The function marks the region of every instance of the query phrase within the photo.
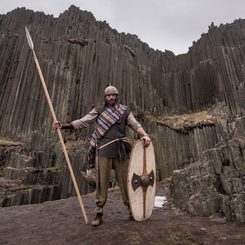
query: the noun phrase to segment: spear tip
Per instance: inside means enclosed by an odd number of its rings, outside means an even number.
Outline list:
[[[30,34],[26,26],[25,25],[25,30],[28,43],[29,47],[33,50],[34,49],[34,45]]]

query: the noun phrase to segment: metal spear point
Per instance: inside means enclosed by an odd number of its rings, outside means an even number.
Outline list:
[[[81,196],[79,190],[74,174],[69,158],[60,129],[57,129],[58,136],[63,150],[68,167],[73,183],[78,199],[82,212],[86,224],[90,223],[89,222],[86,213]],[[53,107],[48,91],[46,85],[40,66],[34,50],[34,45],[30,34],[27,28],[25,26],[26,35],[28,43],[30,47],[33,52],[34,59],[40,78],[42,84],[48,103],[53,119],[54,122],[57,122],[57,120]]]

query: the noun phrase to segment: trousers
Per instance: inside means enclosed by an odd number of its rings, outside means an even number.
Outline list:
[[[96,194],[96,202],[95,200],[96,206],[96,213],[103,213],[103,208],[107,200],[108,189],[108,185],[111,172],[112,169],[116,170],[115,171],[115,176],[120,189],[124,205],[128,207],[129,209],[129,201],[127,187],[127,175],[128,169],[129,159],[123,160],[121,160],[114,158],[101,157],[103,156],[99,157],[99,183]]]

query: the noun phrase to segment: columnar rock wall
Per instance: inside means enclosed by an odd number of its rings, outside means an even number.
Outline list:
[[[91,109],[91,105],[100,105],[103,101],[103,91],[108,82],[118,87],[121,99],[135,114],[153,137],[160,179],[171,176],[174,169],[180,169],[198,162],[202,157],[203,152],[216,147],[227,139],[223,132],[229,121],[244,114],[245,58],[245,20],[237,20],[230,24],[217,27],[211,24],[208,33],[202,35],[198,41],[194,42],[188,53],[176,56],[170,51],[162,52],[151,48],[135,35],[119,33],[105,22],[96,21],[92,14],[72,6],[57,18],[40,12],[35,12],[21,8],[0,17],[0,138],[22,142],[21,148],[12,151],[4,144],[1,149],[2,176],[10,179],[23,178],[23,182],[32,180],[22,170],[27,167],[31,168],[30,172],[42,170],[36,180],[41,183],[48,182],[46,175],[53,167],[52,186],[60,189],[59,193],[53,197],[48,196],[47,200],[73,195],[74,192],[55,133],[51,126],[52,120],[25,35],[24,26],[27,26],[33,39],[35,48],[58,119],[65,122],[79,118]],[[86,141],[91,131],[87,129],[77,133],[64,132],[80,187],[83,193],[89,191],[79,173],[84,163],[86,148]],[[209,125],[197,121],[183,133],[172,126],[157,123],[146,115],[165,117],[171,115],[193,114],[204,110],[217,117],[217,121]],[[10,159],[15,159],[17,166],[12,166]],[[71,140],[77,139],[77,134],[80,139],[73,144]],[[26,160],[31,165],[25,166]]]
[[[34,42],[35,47],[55,109],[60,120],[67,121],[72,120],[86,113],[92,104],[99,104],[103,99],[103,89],[110,81],[119,88],[122,100],[127,104],[137,113],[143,111],[159,114],[188,112],[197,111],[213,104],[218,101],[225,101],[230,108],[230,112],[236,114],[242,112],[244,107],[244,47],[244,35],[245,25],[243,20],[237,21],[232,24],[218,28],[210,25],[210,31],[192,46],[187,54],[176,56],[169,51],[163,52],[153,50],[134,35],[120,33],[110,28],[106,22],[97,22],[91,13],[81,11],[75,7],[71,7],[57,18],[22,9],[18,9],[0,17],[1,18],[0,49],[1,67],[0,71],[1,85],[0,94],[1,98],[0,111],[1,135],[17,138],[36,130],[40,131],[48,137],[53,137],[54,132],[50,129],[51,119],[31,53],[25,37],[24,24],[29,28]],[[236,35],[232,35],[235,31]]]

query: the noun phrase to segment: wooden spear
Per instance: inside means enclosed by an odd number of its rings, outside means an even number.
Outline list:
[[[83,203],[80,193],[71,165],[70,161],[64,142],[60,129],[56,129],[65,157],[68,168],[70,172],[71,177],[73,182],[78,199],[82,212],[84,219],[86,224],[90,223],[89,222]],[[46,85],[40,66],[36,55],[34,49],[34,45],[31,37],[29,32],[27,28],[25,26],[26,35],[29,46],[31,49],[33,53],[34,59],[40,78],[42,84],[48,103],[53,119],[54,122],[57,122],[57,120],[52,103],[47,89]]]

